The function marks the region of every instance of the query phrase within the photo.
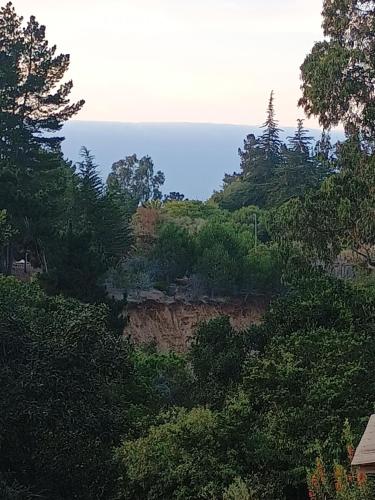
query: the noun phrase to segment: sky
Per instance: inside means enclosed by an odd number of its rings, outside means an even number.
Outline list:
[[[261,124],[264,120],[269,92],[274,89],[277,116],[282,126],[292,126],[298,117],[303,117],[303,111],[296,106],[300,93],[300,66],[315,42],[322,38],[321,17],[322,0],[63,0],[12,0],[18,13],[25,17],[34,14],[39,22],[47,26],[47,38],[59,51],[72,54],[69,76],[74,82],[73,99],[84,98],[87,102],[76,119],[83,120],[132,122],[182,122],[248,124]],[[317,120],[305,121],[311,127],[317,127]]]

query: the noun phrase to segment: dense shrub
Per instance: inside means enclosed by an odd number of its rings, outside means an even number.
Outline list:
[[[146,393],[141,394],[135,383],[134,370],[129,355],[130,349],[125,341],[108,331],[106,306],[95,307],[59,297],[48,298],[36,284],[23,284],[9,278],[0,278],[0,381],[2,389],[0,399],[0,471],[9,486],[15,481],[48,499],[108,499],[116,483],[116,471],[113,465],[112,447],[118,444],[121,435],[127,434],[133,427],[133,420],[139,419],[143,412],[143,398],[147,398]]]

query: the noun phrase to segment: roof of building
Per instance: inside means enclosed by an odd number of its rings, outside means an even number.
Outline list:
[[[365,431],[359,444],[356,450],[354,457],[352,461],[352,465],[356,466],[370,464],[375,464],[375,415],[372,415],[370,418]]]

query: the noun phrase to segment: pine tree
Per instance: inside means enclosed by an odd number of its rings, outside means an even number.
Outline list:
[[[104,188],[103,183],[98,172],[98,167],[95,162],[94,157],[86,147],[81,147],[81,160],[77,165],[77,185],[78,189],[76,203],[76,220],[80,221],[79,227],[81,231],[85,231],[90,230],[96,232],[101,223],[103,206]]]
[[[57,149],[63,138],[53,137],[49,133],[60,130],[64,122],[77,113],[84,104],[83,100],[70,104],[69,95],[73,86],[72,81],[60,83],[69,67],[70,60],[69,55],[63,54],[56,55],[56,46],[50,47],[45,37],[45,26],[39,24],[33,15],[23,27],[23,18],[17,15],[11,1],[0,9],[0,160],[21,161],[30,161],[30,153],[40,145],[53,149]]]
[[[36,265],[45,267],[46,261],[45,249],[51,246],[54,232],[59,230],[58,226],[62,217],[61,201],[65,193],[65,186],[70,169],[63,160],[60,148],[61,138],[53,137],[51,133],[60,130],[64,122],[76,113],[83,106],[83,100],[70,105],[69,96],[73,82],[61,83],[69,65],[69,56],[64,54],[56,55],[56,46],[50,47],[45,37],[45,27],[40,25],[33,16],[24,26],[22,17],[18,16],[10,2],[0,9],[0,207],[7,210],[9,221],[17,233],[7,247],[8,260],[6,272],[10,272],[13,260],[28,252],[36,260]]]
[[[98,166],[95,164],[94,157],[91,153],[86,147],[81,147],[81,156],[82,160],[78,164],[78,174],[80,181],[80,189],[82,193],[90,194],[96,198],[99,198],[103,193],[103,183],[98,173]]]
[[[59,246],[53,256],[53,272],[44,278],[48,287],[52,288],[52,292],[60,292],[87,302],[103,301],[105,297],[105,289],[100,285],[107,271],[118,264],[129,249],[131,242],[129,224],[123,213],[111,195],[104,188],[94,156],[84,146],[81,150],[81,160],[72,171],[72,199],[71,206],[66,207],[66,214],[67,224],[59,233]]]
[[[265,151],[266,158],[277,164],[281,162],[281,151],[282,142],[280,138],[280,133],[282,130],[278,128],[278,123],[275,118],[274,101],[274,95],[273,90],[271,93],[267,110],[267,118],[265,122],[262,127],[265,130],[259,140],[259,144],[261,148]]]
[[[289,147],[292,151],[300,154],[306,157],[310,156],[311,144],[313,137],[308,135],[308,130],[304,128],[304,119],[297,119],[297,128],[294,136],[290,136],[287,138],[289,142]]]
[[[315,150],[315,155],[320,159],[325,160],[323,161],[328,161],[332,155],[334,148],[331,142],[331,138],[329,133],[324,130],[322,133],[320,140],[316,143]]]

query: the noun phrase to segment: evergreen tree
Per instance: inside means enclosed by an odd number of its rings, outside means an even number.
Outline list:
[[[333,153],[334,149],[334,148],[331,142],[331,138],[329,132],[323,130],[321,137],[317,142],[315,148],[315,155],[323,160],[328,161],[331,157]]]
[[[83,147],[81,151],[81,160],[71,172],[71,200],[66,200],[67,204],[65,208],[65,227],[61,228],[57,236],[58,246],[55,250],[48,275],[42,279],[50,293],[57,293],[61,292],[68,296],[74,297],[86,302],[97,302],[105,300],[105,291],[102,285],[106,272],[120,262],[128,250],[131,243],[129,224],[123,213],[109,193],[105,191],[94,157],[87,148]]]
[[[277,164],[281,162],[281,150],[282,142],[280,138],[280,133],[282,130],[278,128],[278,123],[275,117],[274,102],[274,96],[273,91],[271,93],[267,110],[267,118],[265,122],[262,127],[265,130],[259,140],[259,144],[260,148],[264,150],[267,159],[272,161],[273,163]]]
[[[46,268],[48,259],[45,251],[52,248],[54,235],[58,230],[64,210],[61,206],[70,173],[59,148],[62,138],[54,137],[51,133],[60,130],[64,122],[80,110],[84,101],[71,104],[69,98],[73,82],[61,83],[69,65],[69,56],[64,54],[56,55],[56,46],[50,46],[45,38],[45,27],[39,24],[33,16],[23,26],[23,18],[17,15],[13,6],[10,2],[0,9],[0,207],[7,210],[10,223],[17,233],[7,245],[7,260],[5,272],[9,273],[14,259],[29,253],[37,266]]]
[[[64,122],[78,112],[84,104],[83,100],[70,104],[69,95],[73,86],[72,81],[60,83],[69,67],[70,60],[69,55],[63,54],[56,55],[56,46],[50,47],[45,37],[45,26],[39,24],[33,15],[23,27],[23,18],[17,15],[11,1],[0,9],[0,127],[1,131],[0,142],[0,159],[14,161],[26,160],[30,161],[29,153],[40,145],[56,149],[62,139],[45,134],[60,130]]]
[[[239,175],[227,176],[224,179],[224,191],[223,196],[216,197],[223,208],[237,209],[243,206],[254,205],[262,207],[266,206],[268,202],[268,195],[271,185],[275,167],[278,167],[282,162],[282,156],[283,144],[280,138],[280,130],[275,119],[274,100],[273,92],[271,92],[267,112],[266,122],[262,127],[264,130],[261,136],[257,138],[254,134],[249,134],[244,141],[243,149],[239,149],[241,173]]]
[[[265,151],[260,144],[260,138],[256,138],[252,133],[245,138],[243,150],[239,149],[241,173],[239,175],[225,176],[224,181],[224,189],[231,199],[228,206],[239,208],[243,206],[252,205],[263,206],[266,204],[268,184],[271,177],[274,166],[273,161],[266,155]],[[238,204],[235,202],[238,198]],[[224,202],[223,208],[226,203]]]
[[[103,183],[98,173],[98,167],[95,163],[94,158],[90,151],[86,147],[82,147],[81,152],[81,160],[78,164],[78,183],[79,193],[78,200],[82,210],[81,211],[80,216],[85,218],[86,224],[91,219],[97,215],[97,209],[103,196],[104,190]]]
[[[304,156],[304,157],[308,157],[310,153],[311,145],[313,138],[312,136],[308,136],[308,130],[304,128],[304,119],[297,119],[297,128],[295,132],[294,136],[289,136],[288,139],[289,143],[289,147],[292,151],[300,154]]]
[[[243,175],[245,176],[249,174],[254,172],[259,154],[259,142],[253,133],[246,136],[244,142],[243,149],[239,148],[238,153],[240,157],[240,167]],[[224,177],[224,184],[229,184],[235,180],[235,173],[233,173],[233,176],[225,177],[230,181],[227,182]]]
[[[339,164],[337,160],[337,152],[340,143],[333,145],[331,141],[330,133],[324,130],[322,133],[321,137],[317,142],[314,149],[314,158],[317,163],[318,167],[323,174],[323,178],[336,172],[339,167]]]
[[[181,201],[185,200],[185,195],[179,192],[170,192],[169,194],[164,196],[164,202],[173,201]]]

